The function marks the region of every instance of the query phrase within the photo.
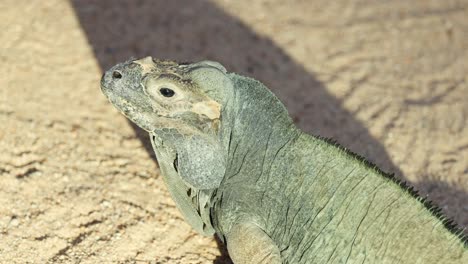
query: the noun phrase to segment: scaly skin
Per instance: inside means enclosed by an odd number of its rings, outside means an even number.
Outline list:
[[[468,263],[467,245],[460,232],[449,228],[449,224],[407,188],[359,157],[328,141],[305,134],[296,128],[283,105],[269,90],[258,81],[227,72],[219,63],[207,61],[191,64],[179,64],[175,62],[155,60],[147,58],[119,63],[104,74],[100,87],[112,104],[131,120],[150,133],[154,149],[165,181],[171,194],[184,217],[199,233],[206,235],[216,234],[226,243],[232,259],[237,263]]]

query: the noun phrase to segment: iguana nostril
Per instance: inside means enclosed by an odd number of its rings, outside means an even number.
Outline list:
[[[115,70],[112,74],[112,77],[115,79],[121,79],[122,78],[122,74],[120,72],[116,71]]]

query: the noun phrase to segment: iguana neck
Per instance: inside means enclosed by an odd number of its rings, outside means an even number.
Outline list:
[[[229,75],[234,85],[234,95],[226,104],[220,133],[227,155],[227,168],[224,181],[228,182],[237,175],[246,171],[250,172],[249,179],[256,180],[263,171],[262,167],[267,160],[274,157],[278,150],[294,140],[300,133],[289,116],[287,110],[276,97],[261,83],[256,80],[234,74]]]

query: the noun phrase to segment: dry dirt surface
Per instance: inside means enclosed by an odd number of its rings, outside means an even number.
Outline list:
[[[219,61],[231,71],[237,71],[262,80],[281,98],[300,127],[309,132],[334,138],[342,144],[417,187],[423,196],[428,196],[462,227],[468,227],[468,1],[379,1],[371,0],[349,1],[249,1],[245,0],[219,1],[143,1],[52,1],[1,0],[0,9],[0,263],[231,263],[225,251],[213,237],[203,237],[194,233],[181,217],[162,182],[156,162],[145,133],[133,126],[108,103],[99,90],[99,81],[103,70],[115,63],[129,58],[147,56],[185,60],[211,59]]]

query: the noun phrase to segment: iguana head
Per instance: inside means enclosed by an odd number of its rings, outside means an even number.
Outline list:
[[[101,89],[111,102],[117,108],[127,117],[139,126],[151,133],[161,128],[175,129],[182,133],[193,133],[193,128],[205,131],[216,131],[221,114],[221,109],[225,98],[223,91],[230,85],[230,81],[225,75],[226,69],[218,63],[209,61],[190,64],[181,64],[171,61],[154,60],[150,56],[139,60],[131,60],[114,66],[103,75],[101,82]]]
[[[222,117],[223,109],[233,92],[232,83],[226,73],[226,69],[217,62],[205,61],[189,64],[181,64],[171,61],[154,60],[150,56],[139,60],[131,60],[115,65],[103,75],[101,82],[101,89],[114,106],[132,121],[145,130],[152,134],[158,161],[171,171],[167,173],[178,174],[187,185],[196,189],[210,189],[218,187],[224,175],[226,158],[223,154],[222,147],[219,136],[219,128]]]

